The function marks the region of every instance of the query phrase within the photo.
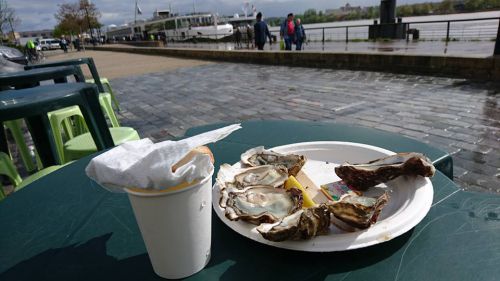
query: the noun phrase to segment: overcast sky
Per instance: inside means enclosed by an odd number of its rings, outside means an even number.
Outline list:
[[[21,24],[15,28],[20,31],[36,30],[41,29],[51,29],[57,24],[54,15],[58,8],[58,4],[75,2],[78,0],[7,0],[8,4],[16,10],[16,13],[21,20]],[[322,10],[330,8],[337,8],[344,5],[348,2],[352,5],[369,6],[378,5],[380,0],[351,0],[347,1],[331,0],[257,0],[255,1],[250,1],[250,7],[253,3],[259,11],[263,12],[264,16],[284,16],[289,12],[300,13],[309,8],[314,8],[318,10]],[[119,25],[128,22],[133,21],[135,0],[92,0],[102,14],[101,21],[104,25],[115,24]],[[139,6],[143,13],[141,18],[150,18],[155,9],[168,9],[170,3],[174,12],[182,14],[188,13],[193,11],[193,0],[139,0]],[[235,13],[242,13],[242,6],[245,1],[233,0],[194,0],[196,11],[211,12],[217,12],[221,15],[232,15]],[[424,0],[398,0],[398,4],[424,2]]]

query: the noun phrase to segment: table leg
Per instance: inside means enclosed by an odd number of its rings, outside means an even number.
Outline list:
[[[41,116],[34,116],[26,118],[26,122],[34,143],[40,158],[42,162],[44,167],[51,166],[57,164],[56,159],[58,159],[56,152],[51,126],[50,125],[46,114]]]
[[[80,104],[80,109],[87,123],[88,128],[92,136],[97,147],[98,151],[113,147],[115,146],[105,118],[103,112],[99,103],[97,87],[95,87],[92,89],[85,90],[83,94],[82,92],[84,104]]]
[[[0,124],[0,150],[1,152],[5,152],[6,154],[10,155],[9,151],[6,137],[5,133],[5,129],[2,121]]]

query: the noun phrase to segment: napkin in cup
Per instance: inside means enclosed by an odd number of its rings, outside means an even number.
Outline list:
[[[113,192],[124,192],[123,188],[135,188],[159,190],[164,190],[185,183],[191,183],[205,178],[211,174],[214,168],[209,155],[201,153],[196,154],[185,164],[172,171],[172,166],[181,160],[194,148],[218,141],[224,138],[234,131],[241,128],[240,124],[235,124],[177,141],[164,141],[157,144],[146,138],[136,141],[127,142],[93,158],[86,168],[86,174],[97,183]]]

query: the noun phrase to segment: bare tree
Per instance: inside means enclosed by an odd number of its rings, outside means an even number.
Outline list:
[[[15,33],[14,32],[14,27],[20,23],[20,19],[15,15],[15,10],[9,6],[6,0],[0,0],[0,35],[3,39],[4,33],[9,32]]]

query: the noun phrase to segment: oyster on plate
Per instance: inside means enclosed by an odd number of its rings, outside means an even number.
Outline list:
[[[399,176],[404,175],[419,175],[425,177],[432,177],[435,172],[435,168],[430,160],[422,154],[413,152],[409,153],[400,153],[371,161],[365,164],[353,164],[345,163],[335,168],[336,174],[348,185],[360,190],[365,190],[378,184],[394,179]]]
[[[223,164],[220,168],[217,177],[217,181],[221,189],[221,190],[227,188],[240,190],[250,186],[260,186],[281,187],[288,178],[288,174],[286,168],[282,166],[267,165],[247,168],[237,168],[227,164]]]
[[[267,150],[263,146],[259,146],[251,149],[245,152],[241,156],[241,162],[246,165],[252,167],[264,165],[277,165],[286,167],[289,175],[296,176],[306,161],[305,157],[303,155],[287,154],[282,154]]]
[[[343,230],[350,231],[354,230],[351,228],[366,229],[376,222],[381,211],[387,203],[389,199],[387,191],[380,196],[375,198],[370,197],[347,195],[343,197],[340,201],[328,204],[328,208],[332,213],[334,217],[332,221],[336,226]]]
[[[256,229],[265,239],[276,242],[288,240],[302,240],[309,239],[315,236],[328,233],[330,224],[330,212],[328,207],[324,204],[319,206],[300,210],[286,217],[275,223],[269,224],[271,223],[262,224],[258,227]]]
[[[301,191],[297,189],[293,188],[286,190],[282,188],[275,188],[268,186],[251,186],[241,190],[234,190],[229,192],[222,190],[221,198],[219,205],[225,209],[225,216],[231,220],[243,220],[258,225],[262,223],[273,223],[301,209],[303,200]]]

